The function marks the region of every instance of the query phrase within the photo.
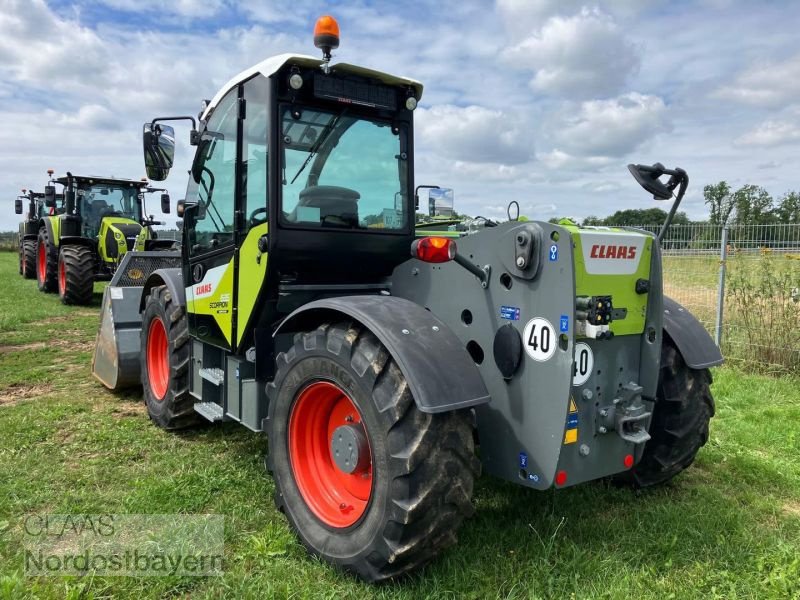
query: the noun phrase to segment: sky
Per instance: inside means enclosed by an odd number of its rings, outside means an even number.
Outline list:
[[[691,183],[682,207],[692,219],[706,218],[702,186],[724,180],[737,187],[746,183],[762,185],[775,196],[800,188],[795,163],[800,147],[800,46],[796,44],[800,2],[729,0],[610,0],[591,3],[571,0],[431,0],[328,2],[313,0],[0,0],[0,198],[8,199],[0,213],[0,231],[17,229],[12,201],[22,188],[42,189],[48,170],[140,179],[144,172],[141,148],[141,124],[157,116],[197,115],[202,99],[210,98],[234,75],[272,55],[286,52],[317,55],[312,34],[315,18],[326,13],[338,18],[342,41],[333,59],[421,80],[426,89],[415,113],[416,183],[454,188],[457,212],[504,219],[509,201],[516,200],[529,218],[605,216],[617,210],[656,206],[629,175],[626,164],[658,162],[687,170]],[[193,148],[188,145],[188,129],[179,123],[176,165],[165,184],[174,200],[184,197]],[[147,211],[161,217],[155,196]]]

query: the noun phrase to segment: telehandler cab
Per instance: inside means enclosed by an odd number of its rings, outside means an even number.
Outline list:
[[[323,59],[285,54],[270,58],[234,77],[203,108],[190,140],[197,147],[185,201],[177,206],[184,220],[182,254],[127,253],[105,293],[92,371],[111,389],[141,381],[149,417],[160,427],[177,430],[203,421],[236,421],[268,438],[267,466],[274,478],[277,504],[310,553],[374,582],[418,569],[453,542],[462,521],[472,513],[471,492],[480,467],[498,477],[539,491],[613,476],[642,487],[665,482],[690,465],[707,438],[713,405],[709,367],[722,363],[720,352],[695,317],[663,293],[659,237],[634,229],[595,228],[511,220],[457,239],[415,236],[413,112],[423,92],[420,82],[348,64],[330,65],[330,50],[338,46],[338,27],[332,17],[322,17],[315,31],[315,44],[323,50]],[[145,162],[151,179],[164,180],[173,164],[175,132],[161,118],[144,125]],[[631,165],[636,180],[659,199],[677,193],[672,215],[689,183],[684,170]]]
[[[148,181],[86,176],[67,175],[51,181],[45,189],[45,205],[54,209],[53,214],[43,215],[38,222],[36,274],[40,291],[57,292],[64,304],[88,304],[92,301],[94,281],[110,280],[120,261],[129,250],[150,250],[170,248],[173,244],[173,240],[158,240],[151,226],[161,224],[146,216],[144,198],[146,193],[166,191],[161,189],[148,187]],[[57,207],[56,182],[64,187],[62,204]],[[161,199],[162,212],[169,211],[169,197],[165,192]]]

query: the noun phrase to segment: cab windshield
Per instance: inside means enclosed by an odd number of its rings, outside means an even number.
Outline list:
[[[284,225],[303,227],[325,227],[354,230],[395,231],[407,229],[408,162],[404,127],[351,114],[347,107],[336,113],[294,105],[283,110],[281,121],[282,166],[282,220]]]
[[[101,220],[105,217],[118,217],[130,219],[137,222],[141,222],[142,214],[141,203],[139,199],[139,189],[135,186],[118,186],[107,184],[78,184],[77,191],[77,201],[80,212],[87,226],[98,229]]]

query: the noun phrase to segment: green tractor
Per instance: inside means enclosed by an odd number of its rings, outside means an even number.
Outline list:
[[[44,193],[38,193],[23,188],[22,193],[15,201],[15,212],[19,215],[25,214],[25,220],[19,223],[18,239],[19,243],[18,251],[19,255],[19,273],[27,279],[36,279],[36,247],[40,222],[47,212],[44,203]]]
[[[94,281],[110,280],[120,261],[128,251],[167,248],[173,245],[173,240],[159,240],[151,226],[161,224],[146,215],[144,199],[146,193],[166,191],[158,188],[149,188],[146,180],[139,181],[89,176],[76,176],[69,173],[64,177],[52,180],[45,190],[45,205],[53,209],[53,213],[39,218],[36,252],[36,273],[39,289],[46,292],[58,292],[63,304],[87,305],[92,301]],[[169,211],[169,196],[164,192],[161,197],[162,212]],[[64,190],[60,207],[55,190],[55,183],[62,185]]]
[[[265,60],[230,80],[204,107],[189,139],[196,149],[186,196],[176,212],[184,218],[181,253],[127,253],[105,292],[92,372],[110,389],[141,383],[149,419],[164,429],[177,430],[205,422],[233,421],[268,436],[267,467],[275,481],[275,502],[310,553],[372,582],[393,578],[419,568],[455,542],[458,529],[473,512],[473,487],[480,470],[537,492],[610,477],[640,487],[665,483],[690,465],[707,439],[714,408],[709,367],[722,363],[722,355],[700,323],[683,307],[663,295],[660,237],[635,229],[593,228],[511,219],[458,238],[415,236],[413,116],[423,88],[419,82],[359,66],[330,63],[330,50],[338,46],[338,27],[331,17],[322,17],[314,34],[323,59],[285,54]],[[163,181],[173,164],[175,137],[165,118],[144,124],[145,162],[150,178]],[[629,167],[639,183],[658,199],[676,198],[666,229],[689,184],[686,172],[657,165]]]

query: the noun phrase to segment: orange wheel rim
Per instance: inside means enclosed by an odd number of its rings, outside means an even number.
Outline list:
[[[293,475],[304,501],[314,515],[327,526],[338,528],[350,527],[365,514],[372,493],[373,481],[372,455],[360,413],[350,397],[338,386],[330,382],[315,382],[303,389],[297,396],[290,415],[288,433],[289,458]],[[344,467],[347,459],[344,454],[352,460]]]
[[[156,317],[150,322],[146,346],[146,358],[149,384],[153,393],[159,401],[163,400],[168,389],[170,369],[169,365],[168,342],[165,326],[160,317]]]

